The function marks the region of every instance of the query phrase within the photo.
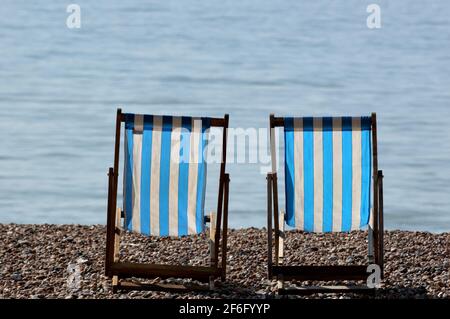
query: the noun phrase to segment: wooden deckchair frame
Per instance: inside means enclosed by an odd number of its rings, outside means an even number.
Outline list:
[[[118,178],[121,129],[122,123],[126,119],[120,108],[117,111],[114,159],[114,167],[110,167],[108,174],[109,178],[108,195],[105,273],[107,277],[111,278],[114,293],[118,288],[129,289],[178,290],[188,290],[195,289],[208,290],[214,288],[214,280],[218,278],[224,281],[226,277],[226,265],[228,218],[229,175],[225,173],[226,157],[227,134],[229,117],[226,113],[224,118],[210,118],[211,127],[218,127],[223,128],[222,153],[219,182],[217,214],[211,214],[211,217],[205,215],[205,222],[210,222],[210,253],[211,257],[210,266],[192,266],[157,264],[127,263],[119,261],[119,250],[121,230],[119,224],[124,211],[117,207]],[[122,281],[129,277],[150,278],[189,278],[202,282],[209,282],[209,286],[160,285],[152,285]],[[223,237],[220,233],[223,219]],[[219,265],[219,255],[221,251],[221,262]]]
[[[279,212],[277,177],[275,159],[276,161],[275,146],[275,127],[285,127],[284,118],[270,114],[270,142],[272,162],[272,172],[267,174],[267,191],[268,255],[268,275],[269,279],[276,277],[278,281],[278,294],[308,294],[322,292],[328,293],[343,292],[355,292],[374,291],[366,286],[336,286],[306,287],[298,289],[284,289],[284,280],[290,280],[294,279],[300,281],[312,280],[317,281],[348,280],[368,280],[367,266],[363,265],[333,266],[283,266],[284,248],[284,214]],[[377,136],[376,113],[372,113],[371,117],[373,176],[373,229],[369,228],[369,264],[377,264],[381,270],[381,278],[383,278],[383,228],[383,176],[382,171],[378,169],[378,159]],[[272,249],[273,237],[272,219],[273,217],[274,231],[275,261],[273,261],[273,253]],[[373,259],[372,250],[375,255]]]

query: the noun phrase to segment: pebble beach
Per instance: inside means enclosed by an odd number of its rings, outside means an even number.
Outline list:
[[[265,229],[249,228],[229,231],[227,281],[218,285],[214,292],[198,292],[176,293],[148,291],[120,291],[114,295],[111,288],[110,280],[104,276],[105,226],[0,224],[0,298],[90,298],[276,298],[276,281],[267,279],[267,237]],[[381,288],[373,295],[341,294],[318,294],[296,298],[450,298],[450,233],[433,234],[428,232],[385,231],[385,277]],[[334,233],[326,234],[312,234],[289,230],[286,235],[285,264],[335,265],[339,264],[367,264],[367,233],[360,231],[347,234]],[[168,263],[188,265],[207,265],[209,258],[208,241],[206,235],[178,238],[152,238],[126,233],[121,240],[121,261]],[[177,282],[169,279],[164,282]]]

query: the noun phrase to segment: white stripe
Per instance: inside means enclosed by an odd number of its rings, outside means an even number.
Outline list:
[[[373,230],[374,226],[374,218],[373,207],[371,207],[369,211],[369,225]]]
[[[277,164],[276,163],[276,146],[275,142],[276,136],[276,129],[274,128],[270,128],[269,126],[270,132],[269,131],[270,137],[270,148],[272,167],[272,173],[276,173]]]
[[[124,162],[123,191],[123,200],[124,220],[124,225],[128,225],[128,222],[127,217],[129,212],[127,210],[127,200],[126,202],[127,196],[126,190],[127,186],[127,177],[129,173],[127,169],[128,167],[128,157],[129,152],[128,147],[128,136],[127,138],[128,133],[125,127],[124,134],[124,145],[125,149],[124,154]]]
[[[304,175],[303,173],[304,169],[303,152],[304,154],[303,145],[303,118],[294,118],[294,160],[294,174],[295,204],[295,224],[297,229],[304,230]]]
[[[162,116],[154,116],[153,120],[152,141],[152,148],[151,171],[150,194],[150,224],[151,228],[150,233],[152,235],[159,236],[160,232],[159,218],[160,210],[159,203],[160,181],[160,169],[161,147],[162,125]]]
[[[361,162],[362,158],[361,131],[361,118],[355,116],[352,120],[352,230],[356,230],[360,228],[360,222],[361,200]]]
[[[133,201],[132,224],[132,230],[139,233],[141,232],[140,225],[140,204],[141,182],[141,170],[142,148],[143,117],[143,115],[135,115],[134,123],[133,142]]]
[[[332,232],[338,232],[342,231],[342,118],[333,118],[333,184],[333,223]]]
[[[323,143],[322,118],[313,118],[313,124],[314,164],[314,232],[323,232]]]
[[[202,123],[200,119],[196,118],[192,118],[192,130],[190,138],[190,151],[189,166],[188,189],[188,205],[187,209],[188,229],[188,234],[197,234],[196,225],[196,219],[197,197],[198,172],[199,144],[201,136],[201,131]]]
[[[169,207],[169,236],[178,236],[178,192],[179,174],[180,152],[181,131],[181,127],[182,121],[181,117],[173,117],[173,120],[171,136],[171,147],[170,164]]]

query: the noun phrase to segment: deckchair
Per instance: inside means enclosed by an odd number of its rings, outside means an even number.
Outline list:
[[[198,289],[209,290],[214,288],[214,281],[219,278],[224,282],[226,275],[229,175],[225,173],[227,133],[229,117],[219,118],[202,118],[146,115],[124,113],[118,108],[116,123],[114,167],[109,168],[109,179],[105,273],[112,281],[113,291],[121,289],[184,290]],[[177,237],[202,233],[208,221],[210,225],[210,261],[208,266],[202,266],[132,263],[119,260],[120,234],[126,230],[149,236],[172,236]],[[222,152],[219,181],[217,212],[204,217],[204,207],[206,184],[206,162],[204,156],[206,145],[207,132],[210,127],[223,128]],[[124,147],[123,207],[117,209],[119,157],[122,122],[125,130]],[[130,277],[147,279],[154,278],[190,278],[204,284],[198,285],[145,284],[141,281],[129,281]],[[223,219],[223,237],[220,236]],[[221,250],[221,264],[218,259]]]
[[[382,171],[378,169],[376,113],[372,113],[371,117],[307,117],[299,118],[270,116],[270,142],[272,165],[272,171],[267,175],[268,217],[268,275],[270,279],[277,278],[278,294],[306,294],[322,292],[367,292],[368,285],[318,286],[306,286],[286,289],[284,280],[307,281],[368,281],[367,265],[283,265],[284,252],[285,224],[304,232],[348,232],[368,226],[368,263],[380,266],[381,278],[383,277],[383,204]],[[283,127],[285,147],[284,153],[285,185],[285,211],[279,211],[275,145],[275,127]],[[272,252],[273,238],[272,221],[274,225],[274,241],[275,259]],[[371,179],[373,179],[373,203],[371,199]]]

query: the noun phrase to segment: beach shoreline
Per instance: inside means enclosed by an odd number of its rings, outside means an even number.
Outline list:
[[[276,281],[267,279],[267,235],[265,229],[249,228],[229,231],[227,267],[227,280],[212,292],[199,292],[177,293],[146,291],[122,291],[113,295],[109,279],[104,276],[105,235],[106,227],[102,225],[50,225],[0,224],[0,298],[228,298],[275,298]],[[450,298],[450,252],[449,243],[450,233],[437,233],[406,231],[385,231],[385,277],[382,288],[376,293],[375,298]],[[289,230],[286,241],[285,264],[367,264],[367,249],[366,232],[360,231],[350,233],[312,234]],[[121,244],[121,260],[127,261],[202,265],[206,265],[209,259],[207,238],[205,234],[178,239],[170,238],[149,238],[134,234],[125,234]],[[368,297],[365,295],[341,294],[316,295],[308,298],[331,298]]]

